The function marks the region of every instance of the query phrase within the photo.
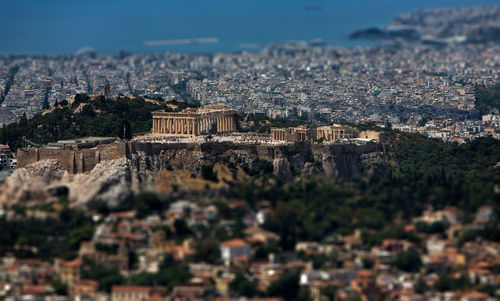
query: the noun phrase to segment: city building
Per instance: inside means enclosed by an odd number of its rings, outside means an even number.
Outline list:
[[[111,301],[138,301],[149,300],[152,290],[152,288],[148,286],[134,286],[116,285],[112,287],[111,297]]]
[[[74,293],[75,285],[80,281],[83,263],[80,259],[76,259],[71,261],[66,261],[60,260],[58,263],[58,272],[60,276],[60,281],[67,285],[69,293],[72,294]]]
[[[244,241],[240,239],[233,239],[221,243],[220,246],[221,257],[227,266],[235,259],[241,257],[245,257],[249,260],[251,258],[252,250],[249,244]]]

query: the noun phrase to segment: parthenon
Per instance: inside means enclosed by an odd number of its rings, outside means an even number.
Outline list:
[[[221,104],[211,104],[197,109],[191,108],[187,108],[180,112],[166,112],[163,110],[153,112],[153,135],[182,136],[195,136],[206,133],[210,133],[229,132],[237,129],[236,111],[225,105]]]

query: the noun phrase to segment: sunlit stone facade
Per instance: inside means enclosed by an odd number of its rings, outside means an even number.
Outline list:
[[[153,112],[153,129],[152,133],[155,135],[182,136],[196,136],[202,134],[228,132],[237,130],[237,115],[235,111],[229,107],[222,104],[212,104],[197,109],[191,108],[185,109],[180,112],[173,112],[157,111]]]

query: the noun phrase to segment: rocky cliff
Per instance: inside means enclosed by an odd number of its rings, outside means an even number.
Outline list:
[[[373,175],[386,176],[394,164],[391,155],[385,151],[383,144],[351,145],[321,145],[306,143],[298,143],[291,145],[256,145],[221,143],[187,144],[170,144],[126,143],[124,156],[115,159],[102,161],[88,172],[75,174],[68,170],[56,159],[38,161],[17,170],[7,179],[0,195],[0,204],[8,206],[16,204],[35,204],[42,201],[54,199],[63,194],[68,194],[72,206],[82,206],[98,200],[106,201],[111,205],[116,205],[128,199],[136,192],[147,190],[155,190],[168,193],[175,186],[175,190],[198,191],[205,193],[212,190],[223,191],[232,183],[246,176],[245,170],[251,169],[261,160],[271,161],[278,181],[287,182],[297,178],[322,175],[333,179],[349,177],[356,175]],[[201,169],[203,165],[213,166],[220,181],[216,182],[205,181],[201,176]]]

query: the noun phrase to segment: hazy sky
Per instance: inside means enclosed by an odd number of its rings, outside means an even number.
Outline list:
[[[499,4],[499,0],[382,0],[378,1],[370,0],[281,0],[254,0],[250,1],[236,0],[207,1],[202,0],[163,1],[133,0],[3,0],[0,12],[0,54],[40,54],[73,53],[81,47],[90,46],[103,53],[115,53],[121,49],[134,52],[144,52],[173,50],[178,51],[236,51],[239,43],[265,43],[276,41],[323,39],[334,44],[346,45],[345,36],[354,30],[375,25],[384,25],[393,17],[399,13],[421,8]],[[142,45],[142,41],[203,37],[217,37],[221,42],[214,44],[163,46],[150,47]],[[305,6],[321,6],[322,10],[306,10]]]

